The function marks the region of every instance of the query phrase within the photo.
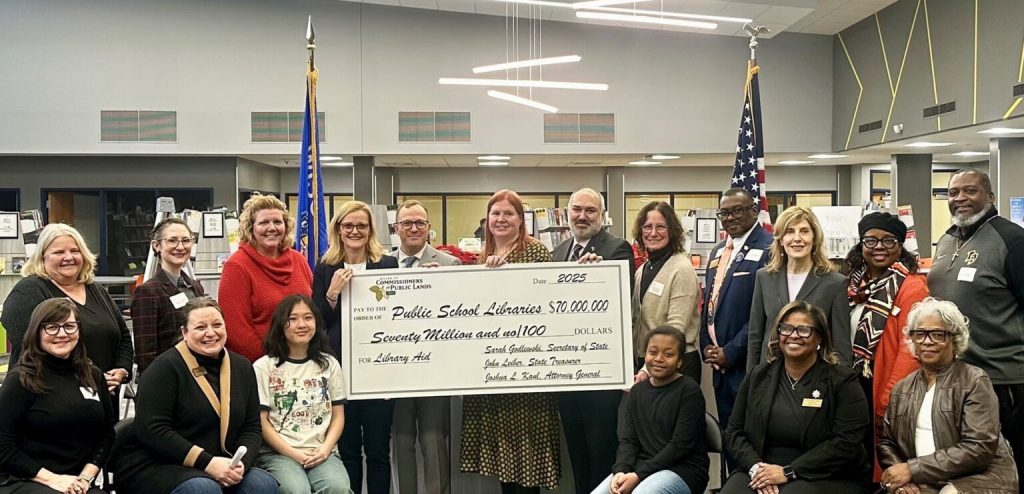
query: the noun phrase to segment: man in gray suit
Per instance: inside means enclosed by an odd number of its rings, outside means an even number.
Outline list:
[[[418,438],[423,457],[424,481],[428,494],[450,494],[450,461],[449,446],[450,424],[450,397],[424,397],[397,399],[394,411],[394,441],[400,494],[418,494],[416,443]],[[430,225],[427,210],[423,204],[413,199],[400,204],[396,217],[396,224],[401,243],[397,254],[400,268],[461,265],[460,261],[453,256],[435,249],[428,244]]]
[[[559,408],[575,480],[575,493],[588,493],[611,473],[618,444],[616,432],[618,407],[623,395],[621,390],[566,392],[559,394]],[[629,261],[630,281],[632,285],[635,266],[633,249],[625,240],[616,237],[603,229],[605,208],[603,195],[592,189],[584,188],[573,193],[569,201],[568,213],[572,236],[557,246],[552,255],[554,261],[586,262],[604,259],[609,260],[625,260]]]

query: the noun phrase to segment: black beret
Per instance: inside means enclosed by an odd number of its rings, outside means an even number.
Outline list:
[[[866,232],[871,229],[880,229],[892,234],[902,243],[906,238],[908,228],[898,217],[887,212],[872,212],[861,219],[858,224],[858,232],[862,238]]]

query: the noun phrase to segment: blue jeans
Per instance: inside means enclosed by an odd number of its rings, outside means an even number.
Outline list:
[[[333,453],[321,464],[311,469],[306,469],[289,457],[273,452],[261,452],[255,464],[273,475],[280,484],[279,490],[281,494],[353,494],[347,472],[337,453]]]
[[[172,490],[170,494],[220,494],[224,493],[237,494],[278,494],[278,488],[277,481],[266,471],[257,468],[253,468],[246,471],[242,481],[238,484],[224,488],[216,481],[209,477],[196,477],[183,482]]]
[[[667,470],[661,470],[649,476],[640,482],[631,494],[693,494],[687,484],[674,472]],[[609,494],[613,475],[609,475],[603,482],[592,491],[592,494]]]

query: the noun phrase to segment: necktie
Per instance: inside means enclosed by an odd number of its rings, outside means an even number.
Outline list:
[[[712,291],[709,300],[709,329],[709,336],[715,346],[719,346],[715,329],[715,317],[719,300],[720,291],[726,275],[729,269],[731,256],[733,251],[733,239],[729,238],[719,259]]]
[[[578,261],[581,256],[584,247],[580,244],[576,244],[572,250],[571,255],[570,253],[569,261]]]
[[[403,261],[403,266],[406,268],[412,267],[416,262],[419,259],[415,256],[407,256]]]

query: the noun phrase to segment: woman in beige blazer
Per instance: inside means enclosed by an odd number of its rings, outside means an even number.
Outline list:
[[[639,248],[647,254],[647,261],[636,270],[632,303],[634,348],[638,369],[643,365],[646,339],[650,331],[659,326],[671,326],[680,331],[686,338],[681,373],[700,383],[700,359],[698,351],[698,333],[700,319],[698,313],[699,292],[697,275],[683,246],[684,233],[681,223],[671,206],[664,202],[651,202],[642,208],[634,222],[633,237]],[[648,378],[645,371],[641,369],[636,377],[640,380]]]

